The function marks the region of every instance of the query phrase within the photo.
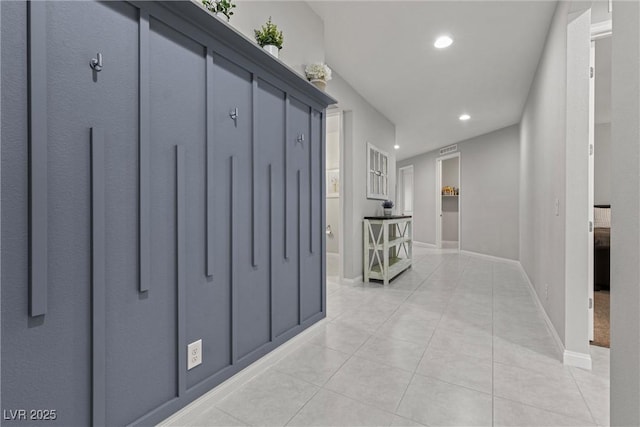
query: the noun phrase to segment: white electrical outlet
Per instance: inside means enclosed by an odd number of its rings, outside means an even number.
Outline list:
[[[554,212],[556,216],[559,216],[560,212],[560,203],[559,199],[556,198],[555,200],[554,207]]]
[[[549,285],[547,284],[545,284],[545,300],[548,300],[548,291]]]
[[[189,370],[201,364],[202,362],[202,338],[188,345],[187,350],[187,369]]]

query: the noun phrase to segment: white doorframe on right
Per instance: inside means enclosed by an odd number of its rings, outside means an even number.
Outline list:
[[[595,71],[596,40],[608,37],[611,37],[613,29],[612,21],[608,20],[596,24],[592,24],[591,29],[590,71],[589,94],[589,142],[588,179],[588,197],[589,203],[588,207],[589,227],[587,274],[587,281],[589,300],[588,305],[589,309],[588,314],[588,332],[590,341],[594,341],[595,308],[594,310],[595,298],[594,289],[595,285],[594,268],[595,261],[594,244],[594,216],[595,194],[595,124],[595,82],[597,69]]]
[[[595,191],[595,173],[594,154],[595,148],[594,146],[595,138],[595,42],[592,38],[591,45],[590,58],[591,76],[589,84],[589,153],[588,178],[588,196],[589,204],[588,208],[589,226],[588,253],[588,267],[587,278],[589,298],[589,303],[588,328],[590,341],[594,341],[594,317],[595,313],[594,306],[595,297],[594,290],[594,267],[595,263],[594,244],[594,213]]]
[[[436,158],[436,187],[435,191],[436,197],[435,209],[436,229],[436,247],[442,250],[442,233],[443,229],[442,224],[443,215],[442,208],[442,161],[458,157],[459,166],[458,169],[458,185],[461,186],[461,165],[460,152],[456,152],[451,154]],[[461,231],[461,211],[460,194],[458,197],[458,251],[460,251],[462,238]]]

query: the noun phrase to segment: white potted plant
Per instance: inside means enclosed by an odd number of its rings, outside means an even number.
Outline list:
[[[224,21],[229,22],[230,18],[234,13],[232,9],[236,8],[236,4],[233,4],[232,0],[202,0],[203,5],[211,12],[215,14],[215,16]]]
[[[261,47],[278,59],[279,51],[283,45],[283,34],[273,22],[270,16],[266,24],[261,27],[260,30],[254,30],[255,37],[256,41]]]
[[[322,63],[314,63],[306,66],[305,70],[305,74],[308,80],[317,87],[321,90],[326,90],[327,81],[331,80],[332,76],[332,71],[326,64]]]

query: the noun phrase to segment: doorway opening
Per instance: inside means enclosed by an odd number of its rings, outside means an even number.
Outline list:
[[[611,72],[612,20],[592,24],[590,64],[592,68],[589,91],[589,142],[590,146],[589,167],[589,219],[590,223],[588,277],[589,307],[589,339],[592,345],[610,348],[610,276],[611,194],[612,190],[611,175]]]
[[[450,155],[441,157],[436,160],[436,247],[443,249],[460,249],[460,157],[460,153],[455,153]]]
[[[413,165],[399,168],[398,177],[398,189],[397,193],[398,205],[399,214],[413,216],[413,204],[414,182],[414,174]]]
[[[344,274],[343,258],[344,254],[343,229],[343,167],[344,163],[343,156],[343,128],[342,111],[336,110],[328,112],[326,122],[326,161],[325,165],[326,187],[326,263],[326,270],[327,280],[340,283]]]

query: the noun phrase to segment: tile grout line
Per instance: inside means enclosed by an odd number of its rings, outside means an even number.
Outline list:
[[[592,411],[590,406],[586,399],[578,381],[574,378],[573,374],[571,371],[571,376],[583,400],[591,418],[595,425],[599,425],[599,424],[595,418]]]
[[[354,352],[350,354],[340,366],[316,391],[310,399],[309,398],[283,426],[288,426],[291,421],[297,416],[318,393],[322,390],[330,391],[335,393],[335,391],[324,388],[334,376],[354,357],[356,352],[360,350],[373,336],[373,334],[369,334],[369,337],[365,340],[356,348]],[[357,399],[350,398],[357,401]],[[339,350],[331,349],[335,351]],[[344,395],[343,395],[345,397],[349,397]],[[364,404],[364,402],[359,402]]]
[[[336,391],[327,389],[324,386],[330,382],[330,381],[346,363],[353,358],[358,351],[370,341],[373,337],[377,337],[375,334],[381,326],[395,314],[399,310],[403,303],[413,295],[420,286],[423,283],[428,280],[443,263],[444,259],[438,263],[438,264],[420,283],[414,290],[410,292],[407,296],[389,316],[375,329],[373,333],[369,333],[369,337],[361,344],[341,366],[338,370],[335,371],[322,387],[322,389],[335,393],[361,403],[368,406],[373,406],[356,398],[350,397]],[[400,416],[396,412],[415,374],[416,367],[413,374],[398,403],[394,412],[392,412],[377,408],[380,410],[395,416]],[[424,350],[425,353],[436,329],[437,324]],[[441,319],[444,312],[444,310],[439,317],[438,324]],[[334,320],[336,320],[341,316],[337,316]]]
[[[493,387],[493,400],[494,404],[492,410],[494,411],[496,398],[512,402],[545,412],[550,413],[580,422],[593,422],[594,425],[598,425],[588,404],[579,386],[579,384],[571,370],[570,369],[568,378],[572,379],[574,382],[588,411],[590,420],[575,417],[575,416],[560,412],[555,410],[542,407],[510,397],[500,396],[495,396],[495,383]],[[518,365],[513,363],[505,362],[498,362],[494,360],[492,364],[492,369],[494,373],[494,379],[495,377],[495,364],[508,366],[534,373],[537,375],[545,375],[545,373]],[[495,274],[494,275],[493,288],[495,292]],[[495,293],[494,294],[494,303],[495,301]],[[534,301],[527,301],[532,303]],[[495,313],[495,306],[494,308],[494,315]]]
[[[492,375],[491,379],[492,383],[491,393],[492,399],[491,411],[492,415],[492,426],[495,426],[495,265],[492,264],[491,274],[492,274],[491,282],[491,286],[492,294],[491,292],[492,316],[492,335],[491,339],[492,343],[492,356],[491,361]]]
[[[539,411],[550,413],[556,415],[569,419],[576,421],[583,422],[590,422],[585,419],[577,418],[573,416],[553,410],[544,408],[528,403],[516,400],[512,398],[500,396],[495,396],[499,399],[515,403],[535,409]],[[595,427],[600,425],[597,423],[592,421]]]
[[[464,278],[467,273],[473,274],[479,267],[483,274],[488,273],[483,266],[473,263],[468,259],[461,261],[460,255],[456,257],[442,257],[433,268],[429,267],[428,272],[417,272],[416,279],[421,281],[412,289],[398,289],[399,292],[386,293],[375,288],[365,288],[363,283],[359,287],[340,285],[343,289],[338,288],[332,294],[340,293],[344,290],[347,296],[351,295],[351,290],[363,291],[362,296],[365,301],[358,303],[357,307],[361,307],[371,301],[380,302],[382,307],[393,304],[398,304],[383,321],[372,332],[364,331],[358,327],[333,321],[338,319],[354,307],[349,307],[333,319],[328,320],[327,324],[340,325],[366,335],[364,339],[353,352],[349,353],[323,345],[310,343],[310,339],[303,341],[300,346],[310,345],[331,350],[344,355],[345,358],[328,378],[319,385],[298,377],[298,376],[276,368],[276,361],[260,373],[271,370],[314,386],[316,389],[310,396],[283,425],[290,425],[293,421],[322,390],[363,405],[368,408],[377,410],[390,416],[393,423],[393,417],[401,417],[409,420],[413,418],[398,414],[399,407],[407,395],[408,389],[417,377],[423,377],[430,378],[443,383],[481,393],[489,393],[466,386],[449,382],[438,378],[418,373],[419,368],[426,354],[433,342],[434,334],[441,332],[447,333],[447,327],[448,323],[444,321],[444,317],[455,304],[456,296],[464,297],[466,288],[474,282]],[[401,396],[394,410],[379,408],[374,404],[363,401],[358,397],[352,397],[337,391],[326,388],[327,384],[354,358],[369,359],[356,354],[376,339],[382,339],[417,344],[416,342],[389,336],[382,336],[378,334],[385,323],[395,315],[408,307],[407,300],[423,291],[418,291],[424,284],[436,275],[441,278],[444,270],[457,275],[455,286],[446,289],[446,293],[449,297],[441,310],[416,366],[410,371],[374,360],[370,361],[411,373],[411,377]],[[540,407],[534,404],[519,401],[520,396],[510,397],[496,396],[496,389],[495,378],[496,372],[495,367],[500,365],[513,366],[520,369],[524,369],[522,366],[506,362],[496,362],[495,355],[496,331],[497,297],[499,293],[503,297],[510,297],[511,281],[509,271],[503,270],[496,262],[490,262],[491,270],[491,337],[492,341],[491,350],[492,375],[491,398],[492,406],[491,411],[492,417],[491,426],[496,425],[496,402],[498,398],[541,411],[577,421],[590,422],[598,425],[594,416],[594,412],[589,404],[581,387],[582,382],[589,384],[586,380],[581,382],[574,370],[569,370],[569,376],[578,390],[587,409],[580,417],[576,418],[575,416]],[[252,425],[213,404],[208,407],[247,425]],[[261,374],[256,374],[242,384],[243,386]],[[519,305],[525,304],[525,301],[517,301]],[[425,278],[420,280],[421,274],[426,274]],[[543,372],[533,371],[537,374],[543,375]],[[501,278],[499,287],[497,278]],[[452,270],[448,270],[447,266],[451,266]],[[234,391],[241,389],[241,385]],[[198,415],[197,410],[194,415]]]
[[[249,423],[242,419],[237,417],[237,416],[231,414],[226,411],[215,406],[211,406],[214,408],[228,416],[238,421],[239,421],[247,426],[253,426],[253,424]]]
[[[410,380],[405,388],[401,397],[397,404],[394,412],[398,415],[400,415],[397,413],[409,387],[413,381],[415,377],[417,370],[421,363],[427,351],[444,315],[444,314],[451,303],[452,297],[448,300],[446,307],[442,311],[435,327],[421,356],[420,360],[414,369]],[[426,281],[441,267],[443,260],[438,265],[434,271],[422,282]],[[451,292],[454,292],[460,284],[459,281]],[[415,289],[411,295],[413,295],[416,291]]]

